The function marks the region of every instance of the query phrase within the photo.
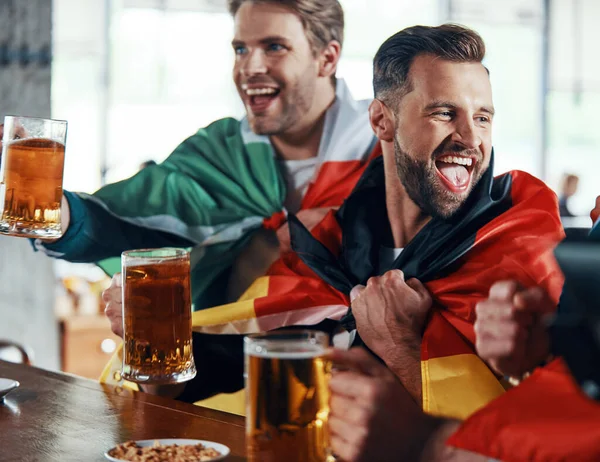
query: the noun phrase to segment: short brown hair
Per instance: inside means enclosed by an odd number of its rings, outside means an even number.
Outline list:
[[[306,32],[307,37],[312,49],[315,54],[334,40],[338,42],[342,45],[344,37],[344,17],[343,10],[338,0],[228,0],[228,8],[233,17],[237,12],[243,3],[249,2],[256,3],[270,3],[286,7],[293,11],[300,19]]]
[[[419,26],[409,27],[397,33],[386,40],[378,50],[373,62],[373,84],[375,97],[387,103],[393,103],[410,91],[409,73],[411,64],[418,55],[430,54],[446,60],[457,62],[482,62],[485,55],[485,45],[483,40],[477,32],[463,26],[452,24],[445,24],[437,27]]]

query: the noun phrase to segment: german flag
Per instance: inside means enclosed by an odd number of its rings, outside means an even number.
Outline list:
[[[557,303],[564,281],[552,254],[553,248],[564,236],[558,213],[555,194],[540,181],[523,172],[514,171],[493,179],[491,166],[461,211],[450,220],[433,219],[412,240],[389,269],[402,269],[407,279],[415,277],[424,282],[434,299],[433,313],[423,334],[421,357],[424,409],[433,414],[459,418],[466,417],[505,391],[502,384],[474,352],[475,304],[487,297],[491,285],[498,280],[513,279],[528,287],[543,286]],[[381,237],[388,227],[382,158],[372,163],[355,190],[339,212],[336,220],[330,220],[323,228],[331,230],[313,240],[297,221],[292,229],[294,247],[300,259],[339,292],[346,295],[355,284],[365,284],[368,278],[377,274]],[[354,328],[351,313],[342,320],[349,328]],[[339,251],[332,250],[334,242],[339,242]]]
[[[474,347],[475,304],[487,297],[491,285],[498,280],[515,279],[525,286],[543,286],[556,302],[560,295],[563,279],[552,254],[553,247],[564,237],[555,194],[540,181],[523,172],[515,171],[493,178],[491,166],[471,194],[461,211],[450,220],[432,219],[405,248],[389,269],[402,269],[407,279],[415,277],[425,283],[434,300],[433,312],[423,334],[422,359],[423,407],[429,413],[463,419],[504,392],[499,380],[477,356]],[[286,253],[272,265],[266,276],[259,278],[237,302],[193,313],[193,325],[196,332],[242,334],[271,330],[292,325],[314,325],[326,319],[338,320],[349,330],[355,327],[349,307],[349,292],[357,284],[365,284],[370,277],[379,275],[379,254],[383,233],[389,232],[386,207],[383,159],[379,157],[371,162],[352,193],[339,211],[330,213],[310,232],[293,216],[289,217],[294,252]]]

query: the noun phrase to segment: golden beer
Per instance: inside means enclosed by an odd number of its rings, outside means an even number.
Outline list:
[[[2,165],[2,183],[0,187],[0,200],[3,207],[0,222],[0,232],[13,235],[28,237],[57,238],[61,237],[61,205],[63,176],[65,153],[66,122],[37,119],[18,118],[18,123],[10,123],[7,116],[6,131],[3,144]],[[32,131],[39,133],[43,137],[35,137],[19,123],[32,124]],[[55,134],[57,139],[51,139],[53,123],[63,130]],[[48,139],[42,135],[49,135]]]
[[[327,336],[319,332],[297,333],[292,332],[277,340],[278,333],[264,336],[262,343],[254,337],[246,338],[246,383],[247,405],[246,430],[248,459],[253,462],[323,462],[334,460],[330,454],[328,427],[330,362],[323,357],[327,344]],[[325,339],[320,343],[314,340],[318,338]],[[307,335],[312,336],[312,340],[306,340]]]
[[[178,249],[155,249],[124,252],[122,257],[123,279],[123,314],[124,332],[123,377],[128,380],[144,383],[176,383],[192,379],[196,373],[192,349],[192,320],[189,252]]]

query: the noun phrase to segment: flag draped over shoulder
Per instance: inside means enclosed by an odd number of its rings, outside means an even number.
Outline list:
[[[273,264],[265,276],[258,279],[237,302],[193,313],[193,328],[196,332],[241,334],[257,332],[295,325],[314,325],[327,318],[338,320],[349,330],[355,327],[349,308],[349,293],[353,286],[391,269],[401,269],[407,278],[416,277],[425,283],[434,301],[433,312],[423,334],[421,360],[424,411],[438,415],[465,418],[505,391],[500,382],[475,353],[473,328],[475,304],[486,298],[492,283],[505,279],[515,279],[525,286],[542,286],[556,302],[560,295],[563,279],[552,254],[553,247],[564,237],[555,194],[540,181],[525,173],[516,171],[493,178],[491,166],[471,194],[463,210],[451,220],[432,219],[405,248],[390,268],[379,269],[379,253],[384,233],[389,233],[385,197],[383,159],[379,157],[371,162],[350,196],[338,212],[331,212],[309,233],[295,217],[290,217],[293,252],[286,253]],[[110,376],[110,367],[104,376]]]
[[[474,190],[462,211],[451,220],[432,219],[406,247],[389,269],[403,269],[406,278],[416,277],[423,281],[434,298],[433,313],[423,335],[421,361],[424,409],[433,414],[464,418],[505,391],[502,385],[475,353],[473,328],[476,303],[486,298],[492,283],[505,279],[515,279],[525,286],[542,285],[557,302],[564,281],[552,255],[552,249],[563,237],[555,195],[542,182],[523,172],[514,171],[493,179],[491,167]],[[331,213],[310,233],[297,220],[289,218],[294,252],[287,253],[274,263],[266,276],[256,281],[238,302],[195,313],[193,319],[194,330],[207,333],[248,333],[295,325],[313,325],[326,318],[339,319],[349,329],[355,328],[353,318],[348,312],[350,290],[357,284],[365,284],[369,277],[380,274],[378,260],[383,234],[389,226],[386,211],[383,160],[379,158],[372,162],[350,197],[337,213]]]
[[[253,134],[246,119],[224,118],[202,129],[179,145],[163,163],[146,168],[130,179],[105,186],[92,195],[79,194],[84,198],[107,210],[122,221],[153,230],[167,232],[192,244],[192,297],[196,310],[226,302],[205,296],[206,291],[226,292],[214,287],[218,276],[231,266],[257,230],[262,227],[277,229],[285,222],[287,213],[284,207],[287,191],[269,137]],[[301,209],[338,207],[351,192],[377,145],[368,120],[368,100],[358,101],[353,99],[345,82],[339,78],[336,84],[336,99],[326,114],[317,160],[316,172],[302,201]],[[98,262],[99,266],[110,275],[120,271],[120,251],[114,257]],[[123,250],[130,249],[124,241]]]
[[[268,137],[253,134],[245,118],[241,122],[227,117],[199,131],[179,146],[167,160],[159,165],[146,168],[130,179],[104,187],[93,195],[81,195],[124,221],[145,228],[168,232],[194,244],[191,255],[192,297],[196,314],[207,310],[206,319],[212,319],[215,311],[203,309],[219,303],[207,304],[206,292],[225,293],[225,287],[218,287],[217,277],[231,266],[259,228],[277,229],[287,220],[287,212],[283,206],[286,195],[286,186],[276,162],[274,151]],[[350,194],[371,159],[382,153],[368,121],[368,101],[354,101],[344,80],[338,78],[336,86],[336,99],[327,111],[317,157],[317,170],[302,200],[301,210],[339,206]],[[240,316],[255,316],[248,312],[248,297],[261,295],[268,286],[268,279],[259,278],[243,297],[241,302],[218,311],[217,322]],[[120,383],[121,351],[120,347],[100,376],[100,382]],[[110,275],[120,271],[120,258],[111,258],[97,263]],[[295,285],[294,276],[289,283]]]
[[[595,462],[600,460],[600,403],[593,401],[583,394],[571,377],[567,368],[561,360],[556,360],[545,367],[537,370],[519,385],[466,420],[450,438],[446,444],[508,462],[530,461],[565,462]]]

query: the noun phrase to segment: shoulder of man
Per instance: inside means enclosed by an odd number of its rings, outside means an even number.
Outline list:
[[[220,169],[231,170],[244,165],[238,161],[241,156],[246,156],[254,161],[269,163],[273,157],[272,148],[269,142],[246,141],[243,132],[243,122],[234,118],[228,117],[213,122],[207,126],[200,129],[194,134],[183,141],[161,165],[167,169],[193,171],[195,166],[216,167]]]
[[[280,198],[286,192],[274,161],[270,144],[246,143],[242,131],[242,122],[233,118],[220,119],[201,129],[178,145],[165,161],[157,165],[145,168],[129,179],[103,187],[93,195],[105,203],[112,211],[124,209],[144,210],[146,215],[166,214],[167,203],[178,204],[181,197],[194,204],[198,201],[208,204],[225,203],[237,194],[241,202],[249,201],[256,202],[256,197]],[[163,197],[152,202],[156,207],[149,207],[148,196]]]
[[[513,206],[524,205],[537,209],[545,210],[550,214],[555,216],[560,222],[560,217],[558,209],[558,198],[555,192],[550,188],[541,180],[534,176],[526,172],[518,170],[512,170],[497,178],[509,175],[511,179],[511,195]]]
[[[234,140],[238,140],[243,143],[241,132],[241,122],[233,118],[224,118],[215,121],[205,127],[198,129],[197,132],[187,138],[174,150],[173,154],[186,153],[200,153],[209,152],[213,150],[226,148],[228,141]]]
[[[511,206],[493,222],[491,226],[499,225],[503,226],[501,235],[503,243],[502,250],[505,254],[509,255],[513,262],[521,265],[521,270],[529,277],[529,283],[540,285],[548,292],[553,300],[558,301],[564,280],[551,251],[565,236],[559,212],[557,196],[544,182],[530,174],[515,170],[502,175],[510,177],[510,196]]]
[[[234,136],[241,136],[241,121],[232,117],[224,117],[226,118],[219,119],[211,123],[205,127],[199,129],[193,137],[197,136],[204,137],[227,138]]]

